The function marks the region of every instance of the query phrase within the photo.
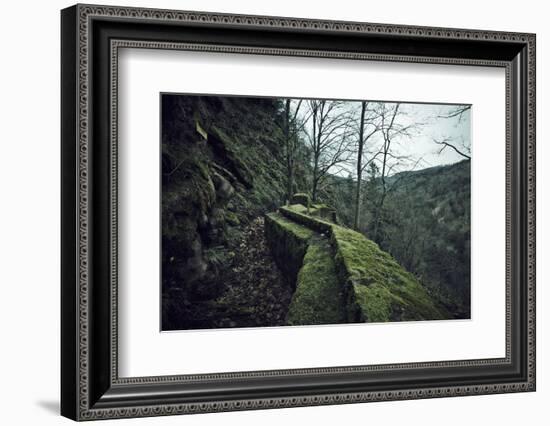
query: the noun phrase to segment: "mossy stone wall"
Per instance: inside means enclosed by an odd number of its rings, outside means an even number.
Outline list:
[[[328,237],[316,235],[311,238],[303,261],[303,265],[298,274],[296,289],[290,305],[287,317],[287,324],[292,325],[334,324],[347,322],[347,313],[344,296],[336,270]]]
[[[305,193],[297,193],[292,196],[292,197],[290,201],[290,204],[299,204],[305,206],[306,208],[310,206],[311,202],[309,194]]]
[[[296,205],[292,205],[287,207],[280,207],[279,211],[283,215],[295,222],[307,227],[317,232],[322,233],[330,233],[332,225],[331,223],[308,215],[300,212],[302,206]]]
[[[446,319],[450,317],[444,308],[436,304],[419,281],[402,267],[397,262],[391,255],[381,250],[376,243],[357,232],[311,215],[314,207],[308,211],[304,206],[291,205],[279,208],[280,214],[294,222],[330,238],[334,269],[339,284],[340,292],[345,308],[345,322],[377,322]],[[317,275],[318,280],[324,279]],[[309,276],[314,277],[313,271]]]
[[[314,235],[312,231],[294,223],[278,213],[270,213],[265,216],[265,227],[266,239],[276,263],[291,286],[295,287],[298,273],[302,267],[304,257],[308,247],[308,240]]]

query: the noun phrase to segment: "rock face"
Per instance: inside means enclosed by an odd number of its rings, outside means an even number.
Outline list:
[[[225,278],[232,269],[239,242],[254,220],[275,209],[285,201],[286,186],[284,161],[280,147],[281,126],[275,121],[279,113],[278,105],[273,99],[249,99],[197,96],[162,95],[162,262],[163,318],[182,315],[174,310],[173,299],[183,300],[187,303],[213,302],[227,292],[228,286]],[[303,182],[306,177],[296,174],[296,182]]]
[[[380,250],[376,244],[357,232],[307,213],[307,208],[301,204],[279,208],[279,212],[267,215],[266,237],[276,261],[289,282],[295,282],[296,289],[291,302],[287,319],[288,325],[361,322],[374,322],[449,319],[448,312],[431,299],[422,284],[411,274],[406,271],[387,253]]]

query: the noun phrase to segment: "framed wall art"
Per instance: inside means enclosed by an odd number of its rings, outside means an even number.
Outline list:
[[[535,391],[535,35],[502,32],[84,5],[77,5],[61,11],[62,87],[62,340],[61,413],[74,420],[84,420],[530,391]]]

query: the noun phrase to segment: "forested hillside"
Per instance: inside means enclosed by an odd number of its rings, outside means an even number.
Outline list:
[[[380,202],[382,194],[380,178],[373,174],[365,183],[365,194],[361,201],[363,213],[360,224],[360,231],[378,243],[382,249],[392,254],[402,266],[419,277],[432,295],[441,301],[456,318],[470,318],[470,160],[465,160],[455,164],[399,173],[390,177],[387,182],[389,189],[381,209]],[[354,195],[354,183],[352,179],[333,178],[335,182],[330,196],[338,207],[341,222],[351,225],[353,214],[351,207]]]

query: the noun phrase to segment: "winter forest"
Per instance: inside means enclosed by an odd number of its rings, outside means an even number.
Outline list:
[[[162,99],[161,147],[162,173],[162,330],[333,324],[371,322],[470,319],[470,216],[471,106],[397,102],[178,95],[163,94]]]

